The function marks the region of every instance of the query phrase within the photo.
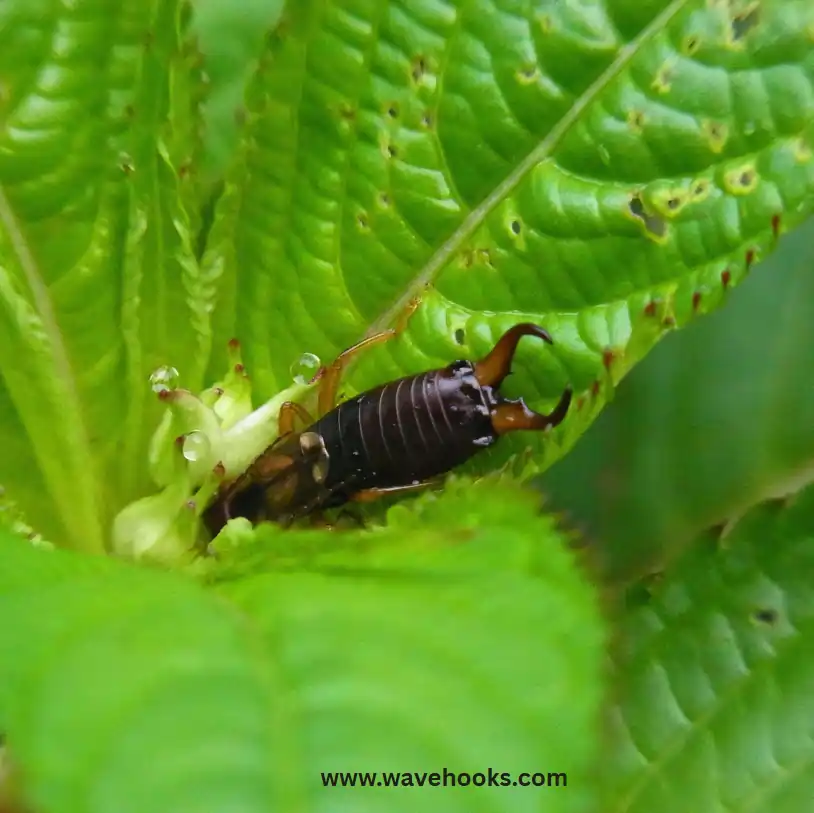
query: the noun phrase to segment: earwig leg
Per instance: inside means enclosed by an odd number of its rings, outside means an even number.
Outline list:
[[[378,499],[396,494],[400,494],[424,490],[433,486],[439,485],[440,480],[431,480],[423,482],[393,487],[367,489],[357,492],[349,499],[354,502],[372,502]]]
[[[343,371],[349,361],[365,349],[390,340],[404,331],[410,318],[420,304],[420,298],[415,298],[399,319],[394,328],[369,336],[341,353],[330,366],[321,368],[313,380],[320,380],[318,400],[318,410],[321,417],[333,409],[336,405],[339,382]]]
[[[492,411],[491,420],[494,431],[499,435],[514,431],[527,430],[538,431],[557,426],[566,417],[572,397],[572,390],[567,387],[554,410],[548,416],[530,410],[523,401],[507,402],[499,405]]]
[[[291,402],[284,402],[280,408],[278,420],[278,431],[280,436],[293,433],[295,430],[295,421],[298,417],[302,423],[307,427],[314,423],[313,419],[308,412],[302,405]]]
[[[520,323],[506,331],[498,341],[488,355],[476,363],[474,367],[475,377],[482,386],[499,387],[502,382],[511,371],[511,365],[520,339],[525,336],[535,336],[553,345],[552,337],[542,328],[532,323]]]
[[[384,342],[396,336],[396,330],[390,329],[364,339],[341,353],[331,365],[323,368],[318,372],[316,377],[320,382],[318,398],[318,411],[320,415],[324,415],[333,409],[336,405],[339,382],[344,368],[351,359],[362,351],[368,348]]]

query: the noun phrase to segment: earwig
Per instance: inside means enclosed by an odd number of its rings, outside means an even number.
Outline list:
[[[573,393],[567,388],[549,416],[532,411],[522,399],[508,400],[498,390],[510,371],[519,340],[530,335],[554,344],[548,332],[535,324],[521,323],[508,330],[485,357],[478,362],[456,361],[446,367],[394,380],[334,406],[340,373],[347,360],[362,348],[391,337],[395,331],[375,336],[346,351],[329,367],[320,371],[319,409],[323,416],[314,422],[302,406],[286,403],[280,414],[280,437],[254,461],[246,472],[224,487],[203,517],[210,531],[216,535],[230,518],[245,517],[253,523],[264,521],[290,522],[326,508],[424,488],[497,441],[502,435],[516,431],[541,431],[558,425],[566,417]],[[293,431],[296,416],[309,426],[302,432]]]

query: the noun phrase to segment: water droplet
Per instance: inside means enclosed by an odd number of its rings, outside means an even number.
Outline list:
[[[301,357],[291,365],[291,374],[295,383],[300,384],[306,384],[316,375],[321,365],[319,357],[312,353],[303,353]]]
[[[196,430],[187,434],[184,438],[182,449],[183,456],[188,460],[192,462],[198,461],[208,453],[210,449],[209,441],[206,435],[202,432]]]
[[[153,391],[158,393],[169,390],[175,387],[179,376],[177,369],[173,367],[165,365],[155,370],[150,377],[150,383]]]
[[[610,164],[610,154],[608,149],[603,145],[598,145],[598,151],[599,157],[603,164],[608,165]]]

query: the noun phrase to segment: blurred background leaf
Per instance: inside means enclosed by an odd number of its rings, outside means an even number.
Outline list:
[[[811,575],[814,570],[814,488],[809,488],[789,506],[776,501],[755,506],[723,539],[716,531],[700,535],[664,578],[632,586],[618,620],[613,672],[617,685],[609,717],[613,745],[604,768],[607,795],[602,813],[676,813],[724,811],[747,813],[801,813],[810,809],[814,784],[814,606]]]
[[[567,511],[572,521],[595,542],[595,550],[612,577],[626,577],[656,565],[665,553],[691,539],[703,527],[724,521],[764,497],[794,491],[814,474],[814,225],[814,219],[783,239],[775,255],[755,268],[724,309],[666,338],[619,387],[613,402],[571,453],[539,479],[554,508]]]
[[[607,636],[596,592],[551,518],[539,515],[539,495],[496,476],[473,482],[456,477],[447,490],[392,509],[386,528],[337,534],[330,530],[290,531],[268,523],[237,548],[219,550],[218,583],[206,590],[186,577],[67,551],[40,551],[0,530],[0,617],[15,622],[0,624],[0,727],[24,772],[27,801],[47,813],[166,813],[170,811],[414,811],[480,813],[539,811],[541,793],[551,813],[589,813],[599,792],[593,778],[601,751],[596,731],[601,712]],[[321,771],[470,772],[564,772],[568,787],[428,787],[417,789],[323,787]]]

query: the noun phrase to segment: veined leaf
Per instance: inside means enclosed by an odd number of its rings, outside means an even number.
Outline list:
[[[613,714],[614,747],[608,765],[608,796],[602,809],[608,813],[651,811],[725,810],[755,813],[796,813],[809,808],[814,792],[814,713],[811,687],[814,682],[814,592],[811,575],[814,570],[814,489],[807,489],[790,508],[776,502],[757,506],[722,539],[719,533],[704,534],[663,581],[631,591],[615,658],[620,697]]]
[[[0,720],[34,806],[52,813],[114,810],[118,813],[325,810],[538,811],[543,797],[549,811],[589,811],[595,799],[590,780],[597,755],[604,633],[594,593],[548,518],[538,516],[538,497],[490,477],[477,483],[454,479],[446,493],[392,508],[388,526],[375,533],[285,532],[268,525],[253,535],[254,547],[219,550],[217,595],[177,576],[62,551],[43,552],[11,539],[0,542],[0,616],[16,623],[0,625]],[[384,771],[443,772],[509,773],[509,786],[394,788],[324,788],[321,772]],[[514,785],[521,773],[560,774],[558,788]]]
[[[667,330],[719,305],[755,259],[773,247],[777,232],[802,220],[814,202],[814,6],[807,0],[769,0],[757,3],[674,0],[579,2],[344,0],[316,3],[291,0],[249,90],[245,143],[220,205],[204,263],[218,284],[214,370],[222,368],[225,340],[238,334],[261,399],[290,382],[290,365],[306,350],[327,359],[366,334],[393,325],[413,296],[424,300],[403,338],[372,351],[349,378],[349,391],[462,356],[479,356],[508,325],[527,318],[542,324],[554,335],[556,346],[523,345],[508,392],[548,407],[569,382],[579,393],[569,418],[537,459],[543,468],[564,451],[596,416],[618,380]],[[518,449],[507,441],[495,451],[500,458]]]
[[[100,551],[112,513],[146,487],[146,443],[159,413],[147,381],[152,370],[163,364],[178,365],[193,383],[199,383],[208,346],[208,312],[190,245],[190,231],[178,192],[189,172],[179,172],[190,147],[160,129],[170,116],[176,135],[192,112],[192,83],[176,79],[188,61],[179,51],[179,5],[173,0],[80,0],[67,4],[38,0],[13,0],[0,7],[0,428],[2,447],[14,453],[0,455],[0,481],[47,537],[63,543]]]

